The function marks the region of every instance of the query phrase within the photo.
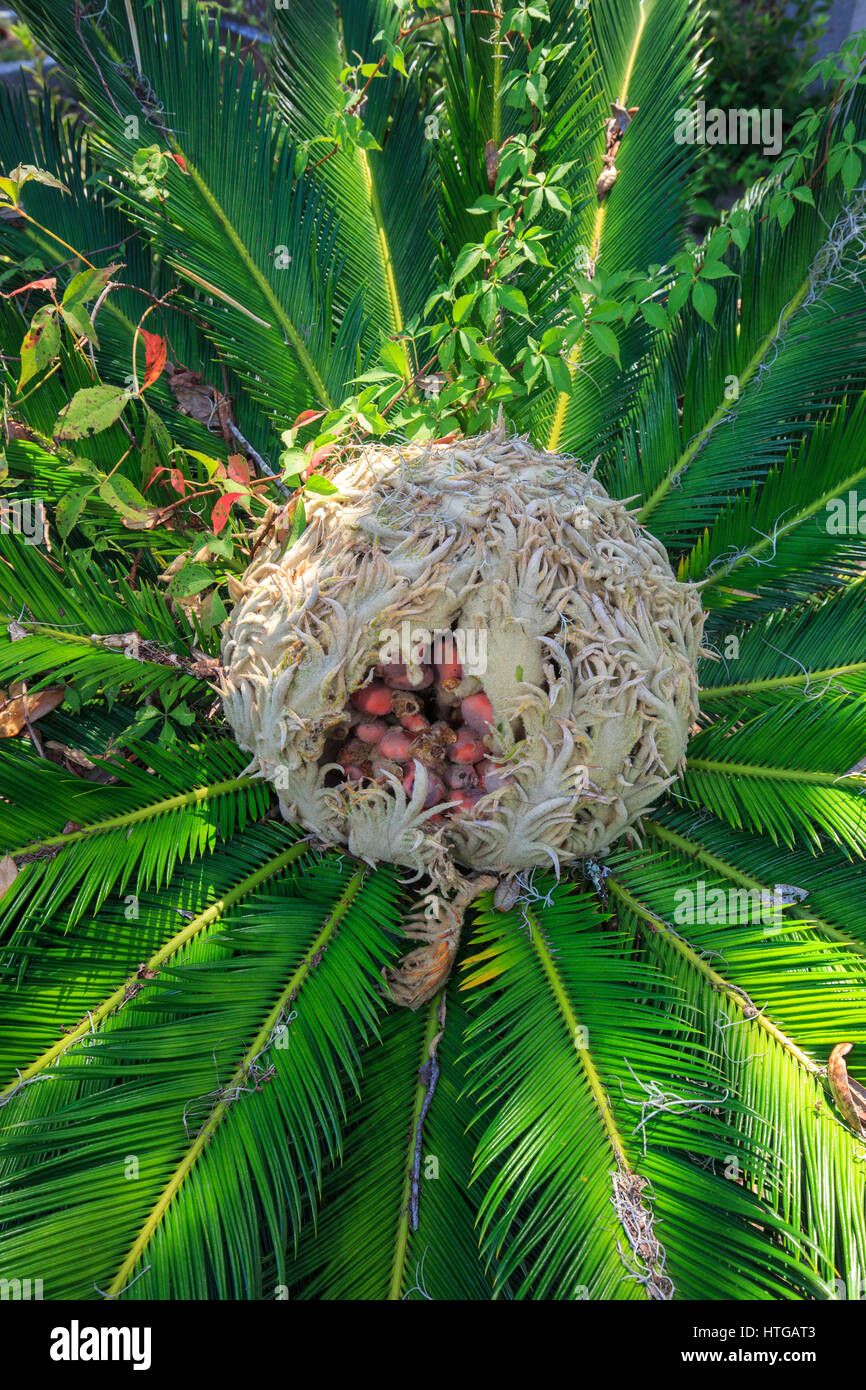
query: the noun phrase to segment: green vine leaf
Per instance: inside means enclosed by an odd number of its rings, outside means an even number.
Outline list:
[[[41,373],[56,357],[60,348],[60,332],[56,311],[53,305],[45,305],[36,312],[21,347],[22,368],[18,386],[19,392],[31,378]]]
[[[214,575],[208,567],[200,563],[192,562],[182,567],[172,578],[168,586],[167,592],[170,597],[179,599],[191,597],[203,590],[213,583]]]
[[[148,507],[146,501],[132,483],[124,475],[116,474],[99,485],[99,494],[106,503],[125,518],[137,524],[144,524],[148,515]]]
[[[78,391],[60,413],[55,426],[54,438],[60,440],[83,439],[107,429],[119,419],[130,398],[126,389],[108,385],[99,385]]]
[[[94,485],[71,489],[59,502],[56,509],[56,526],[62,540],[66,540],[70,533],[77,523],[84,509],[88,498],[94,490]]]

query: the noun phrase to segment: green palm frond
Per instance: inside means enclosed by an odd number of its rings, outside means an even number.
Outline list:
[[[627,987],[622,964],[631,952],[629,907],[624,904],[619,931],[598,931],[603,914],[594,899],[556,888],[552,879],[532,885],[541,900],[516,914],[482,913],[467,961],[463,989],[478,989],[468,1041],[471,1089],[483,1118],[475,1162],[486,1188],[481,1208],[482,1249],[509,1251],[499,1260],[502,1275],[519,1266],[519,1296],[569,1298],[700,1297],[708,1275],[705,1263],[695,1277],[694,1238],[715,1206],[725,1212],[726,1252],[712,1268],[716,1298],[730,1296],[725,1289],[750,1288],[750,1296],[778,1296],[785,1288],[814,1285],[811,1273],[781,1249],[771,1256],[749,1227],[756,1220],[773,1222],[772,1214],[712,1173],[712,1164],[736,1148],[742,1162],[767,1163],[763,1135],[750,1140],[748,1101],[728,1104],[715,1045],[708,1048],[695,1015],[695,988],[712,988],[659,951],[629,965]],[[674,1211],[680,1239],[668,1245],[667,1232]],[[681,1033],[671,1037],[670,1014],[681,1018]],[[677,1250],[690,1252],[680,1269]],[[710,1161],[710,1173],[698,1166],[698,1158]],[[644,1161],[651,1140],[654,1163]]]
[[[380,1042],[372,1044],[365,1055],[363,1093],[349,1108],[344,1163],[324,1181],[322,1210],[314,1237],[307,1237],[289,1271],[290,1296],[308,1299],[490,1299],[493,1285],[483,1269],[474,1228],[476,1211],[469,1185],[473,1144],[466,1132],[473,1112],[463,1090],[459,1053],[463,1039],[466,1015],[451,991],[446,1002],[440,994],[409,1020],[386,1019]],[[431,1072],[431,1048],[436,1070]]]
[[[164,592],[154,583],[131,584],[117,562],[100,564],[85,552],[67,554],[64,567],[51,560],[38,546],[23,543],[17,535],[0,536],[0,589],[4,610],[29,632],[15,642],[6,634],[0,642],[0,666],[5,680],[37,678],[43,671],[81,684],[84,690],[98,685],[152,689],[166,683],[180,695],[202,689],[201,681],[189,673],[189,636],[181,631]],[[107,645],[100,639],[117,638],[133,631],[144,644],[139,653],[143,660],[129,659],[122,641]]]
[[[435,203],[430,175],[433,149],[416,80],[404,80],[393,70],[375,77],[363,102],[363,123],[370,145],[344,149],[327,134],[346,95],[339,76],[345,65],[376,64],[384,52],[384,42],[374,37],[386,27],[388,7],[383,2],[335,4],[303,0],[273,12],[273,59],[275,86],[293,141],[309,147],[309,161],[338,212],[347,286],[364,293],[365,308],[383,338],[401,334],[409,321],[419,315],[432,288],[431,263],[435,239]]]
[[[853,402],[863,391],[866,309],[862,266],[856,249],[856,222],[833,186],[820,197],[821,220],[798,213],[786,229],[783,253],[778,225],[766,221],[766,197],[752,208],[752,237],[742,254],[734,246],[727,258],[737,277],[719,281],[715,332],[690,309],[683,312],[660,375],[655,377],[633,439],[627,436],[622,459],[606,476],[612,489],[641,496],[640,518],[675,551],[694,542],[734,495],[765,482],[772,468],[781,469],[790,450],[833,414],[846,397]],[[636,438],[645,440],[637,463]]]
[[[804,837],[819,850],[820,832],[860,857],[866,850],[866,777],[852,772],[866,744],[866,708],[862,698],[827,694],[822,701],[820,722],[800,697],[782,698],[764,712],[741,724],[739,714],[721,718],[691,741],[687,771],[672,792],[676,800],[695,800],[739,828],[748,827],[791,845]]]
[[[114,720],[92,720],[94,738],[87,738],[87,718],[80,714],[75,718],[42,720],[43,729],[99,761],[108,781],[85,781],[39,756],[29,744],[14,742],[4,749],[0,786],[11,807],[2,827],[2,845],[23,854],[34,852],[33,845],[51,839],[54,843],[44,848],[60,848],[116,828],[131,835],[131,826],[188,806],[194,818],[210,800],[236,791],[236,805],[207,811],[217,834],[227,835],[236,821],[242,830],[244,814],[267,809],[266,786],[241,774],[246,758],[233,741],[222,737],[187,743],[182,767],[171,750],[154,741],[137,740],[131,735],[132,712],[116,706]],[[45,794],[31,807],[23,792],[34,779],[45,779]],[[73,820],[81,829],[63,833],[62,826]],[[120,738],[124,749],[116,747]]]
[[[98,1046],[89,1042],[88,1019],[21,1075],[17,1119],[0,1175],[0,1185],[7,1190],[3,1244],[28,1268],[48,1240],[54,1251],[52,1297],[92,1297],[101,1290],[121,1297],[129,1284],[135,1296],[256,1297],[263,1243],[279,1252],[319,1183],[323,1160],[339,1151],[345,1090],[357,1082],[358,1039],[371,1036],[379,1008],[374,986],[378,970],[391,953],[378,922],[394,901],[385,875],[365,886],[363,873],[331,862],[307,867],[301,883],[280,877],[301,855],[302,845],[274,854],[284,832],[270,831],[272,857],[175,932],[147,962],[162,983],[140,976],[138,988],[120,985],[89,1018],[100,1026]],[[41,1214],[40,1187],[63,1195],[67,1220]],[[93,1277],[83,1280],[78,1245],[85,1231],[91,1245]],[[151,909],[165,934],[170,913],[156,901]],[[90,1129],[99,1135],[100,1161],[94,1166]],[[202,1258],[207,1250],[224,1252],[212,1263]],[[282,1150],[288,1133],[292,1157]]]
[[[762,487],[738,495],[680,566],[680,576],[702,580],[702,600],[706,609],[733,604],[736,618],[748,620],[763,608],[810,598],[816,591],[856,580],[860,575],[863,549],[856,506],[857,490],[866,480],[866,394],[851,411],[844,401],[833,415],[816,425],[778,470],[772,469]],[[754,590],[759,597],[749,602],[743,595]],[[855,500],[853,518],[850,514],[852,495]]]
[[[6,851],[25,865],[0,910],[0,936],[7,925],[15,925],[9,949],[14,951],[20,934],[29,939],[43,920],[60,910],[68,930],[88,911],[97,911],[108,896],[139,895],[146,887],[158,889],[170,881],[176,864],[214,851],[266,811],[269,797],[266,786],[240,774],[244,758],[231,744],[186,745],[183,770],[158,745],[138,743],[128,736],[124,747],[153,767],[153,773],[144,774],[133,764],[105,758],[102,769],[118,778],[118,786],[110,789],[140,803],[128,810],[105,816],[106,796],[84,795],[74,778],[57,790],[68,793],[67,807],[75,812],[79,829],[9,846]],[[215,769],[225,772],[227,762],[237,775],[216,779]],[[201,784],[188,789],[196,762]],[[66,853],[74,845],[74,856]]]
[[[862,870],[860,863],[831,844],[823,843],[820,856],[805,847],[773,844],[768,838],[738,831],[703,808],[697,816],[693,807],[686,810],[670,804],[643,823],[652,848],[675,846],[698,863],[730,880],[734,886],[773,896],[777,884],[793,883],[807,898],[796,906],[796,921],[812,925],[818,934],[861,955],[866,941],[866,924],[863,920],[859,899]],[[854,1059],[851,1070],[862,1075],[865,1064]]]
[[[749,622],[721,639],[722,651],[708,641],[710,657],[701,663],[701,705],[712,713],[718,709],[718,701],[742,702],[746,698],[772,698],[780,691],[799,691],[812,700],[828,689],[845,690],[861,695],[866,674],[866,635],[861,618],[866,597],[866,581],[862,577],[820,598],[795,604],[786,612],[774,611],[761,620]],[[735,654],[736,666],[725,658]]]
[[[237,830],[243,832],[247,809],[237,792],[220,784],[206,790],[220,800],[220,817],[189,814],[184,804],[169,811],[164,802],[123,816],[126,826],[136,828],[160,815],[159,823],[146,825],[147,843],[127,845],[110,829],[97,826],[98,844],[79,831],[52,837],[32,854],[55,854],[66,862],[67,882],[62,861],[58,873],[33,873],[47,861],[15,856],[21,870],[3,910],[11,922],[3,958],[5,1034],[0,1048],[4,1084],[52,1048],[57,1039],[58,1023],[65,1032],[75,1029],[97,992],[101,999],[111,994],[118,980],[130,977],[164,940],[150,930],[150,922],[177,924],[177,914],[191,919],[196,914],[183,903],[196,902],[191,874],[184,879],[174,872],[179,861],[205,859],[217,851],[216,832],[218,826],[220,856]],[[147,886],[164,889],[167,882],[179,901],[167,918],[142,917],[141,903],[157,901],[146,893]],[[79,959],[86,968],[71,986],[64,978],[67,962]],[[64,900],[79,882],[83,887],[69,909]],[[101,875],[101,885],[86,881],[86,871]],[[174,828],[179,842],[169,835]],[[240,852],[250,854],[246,843]]]
[[[692,843],[686,838],[662,856],[615,853],[607,885],[620,920],[634,931],[653,962],[680,986],[689,1005],[684,1021],[696,1029],[707,1059],[715,1064],[718,1078],[746,1109],[731,1112],[732,1122],[764,1151],[751,1157],[737,1144],[731,1149],[745,1185],[753,1188],[795,1232],[784,1241],[806,1278],[816,1277],[832,1287],[834,1278],[860,1279],[864,1248],[863,1178],[857,1141],[826,1108],[818,1064],[794,1043],[789,1029],[832,1038],[856,1026],[862,1011],[851,977],[863,976],[861,957],[849,958],[836,942],[826,941],[792,909],[785,912],[786,926],[757,922],[751,909],[744,909],[740,922],[727,913],[723,933],[709,921],[678,925],[679,892],[687,890],[693,904],[703,882],[705,892],[718,885],[722,891],[744,887],[738,872],[720,873],[721,863],[694,862]],[[814,1015],[814,993],[802,990],[804,971],[826,991],[823,1020]]]
[[[217,44],[210,42],[196,9],[183,21],[179,6],[169,5],[163,14],[137,0],[129,11],[115,2],[107,8],[104,28],[88,22],[88,44],[99,57],[90,61],[76,38],[73,3],[46,10],[37,2],[21,9],[37,36],[74,77],[81,97],[98,119],[100,147],[113,166],[118,191],[126,209],[180,277],[188,282],[197,313],[208,321],[208,337],[265,411],[284,421],[311,405],[332,405],[359,367],[358,345],[362,319],[359,299],[335,296],[341,260],[335,220],[309,177],[294,178],[292,150],[268,109],[266,95],[247,64],[242,70],[237,52],[222,64]],[[169,217],[131,185],[129,172],[134,153],[157,143],[181,161],[169,161],[166,188]],[[149,87],[145,93],[122,56],[134,50],[127,13],[134,15],[137,48]],[[201,290],[212,302],[203,304]]]
[[[593,37],[598,55],[600,99],[596,116],[602,136],[611,112],[610,103],[639,108],[617,157],[618,179],[605,199],[595,197],[594,181],[600,173],[605,140],[600,139],[593,175],[592,193],[569,230],[569,244],[582,255],[583,274],[588,263],[610,275],[632,268],[666,265],[680,246],[694,151],[672,139],[678,109],[692,107],[698,96],[701,65],[699,46],[700,9],[686,0],[631,0],[623,5],[589,6]],[[646,327],[636,318],[622,336],[624,375],[583,336],[568,358],[572,379],[571,393],[550,393],[540,399],[533,413],[532,432],[546,448],[593,456],[607,445],[638,385],[639,375],[631,372],[647,347]]]

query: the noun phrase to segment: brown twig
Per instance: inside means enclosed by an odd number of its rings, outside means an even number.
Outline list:
[[[139,563],[143,554],[143,547],[138,549],[135,555],[129,577],[129,581],[130,587],[135,588],[135,583]]]
[[[22,696],[21,694],[23,716],[27,730],[33,745],[39,757],[45,760],[45,755],[42,744],[33,727],[27,709],[27,686],[25,682],[22,682]]]

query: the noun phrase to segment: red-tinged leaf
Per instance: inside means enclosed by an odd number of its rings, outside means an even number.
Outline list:
[[[216,502],[211,515],[212,529],[215,534],[219,534],[226,524],[230,515],[234,503],[245,494],[239,493],[226,493]]]
[[[46,277],[26,284],[4,295],[5,298],[11,298],[31,290],[42,289],[53,293],[56,288],[57,281],[55,277]]]
[[[243,455],[237,454],[229,456],[227,469],[229,478],[233,481],[248,487],[250,486],[250,476],[249,465]]]
[[[321,411],[307,410],[300,413],[293,422],[291,429],[296,430],[302,426],[310,423],[323,417],[325,412]]]
[[[181,469],[175,468],[170,470],[170,482],[173,489],[185,498],[185,490],[187,483]]]
[[[303,471],[302,477],[306,479],[334,452],[336,445],[330,444],[321,447],[313,453],[309,463]]]
[[[165,365],[167,354],[167,346],[165,340],[158,335],[150,333],[142,329],[141,334],[145,341],[146,357],[146,367],[144,380],[141,387],[142,391],[154,383],[160,375]]]
[[[146,492],[158,476],[160,474],[164,471],[169,471],[163,466],[155,466],[144,485],[143,490]]]
[[[183,156],[177,153],[169,152],[168,157],[172,159],[184,173],[188,172],[185,160]]]

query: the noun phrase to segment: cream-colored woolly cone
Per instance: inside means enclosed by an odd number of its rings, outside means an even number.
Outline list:
[[[427,446],[370,446],[333,476],[336,494],[307,496],[307,529],[287,553],[277,530],[261,548],[238,586],[223,642],[225,711],[241,746],[253,755],[253,768],[276,785],[283,815],[368,861],[390,861],[427,873],[444,890],[461,882],[458,866],[501,873],[562,864],[603,851],[656,800],[681,767],[690,723],[697,717],[696,663],[704,620],[695,587],[677,582],[662,546],[574,460],[543,453],[501,429],[487,435]],[[483,798],[473,812],[430,826],[442,806],[423,811],[427,775],[420,770],[411,799],[393,777],[382,785],[328,785],[325,746],[329,732],[338,729],[351,693],[368,682],[388,637],[405,621],[430,633],[455,628],[487,655],[475,670],[494,710],[493,758],[507,760],[512,775],[506,787]],[[479,689],[479,680],[468,676],[458,694]]]

